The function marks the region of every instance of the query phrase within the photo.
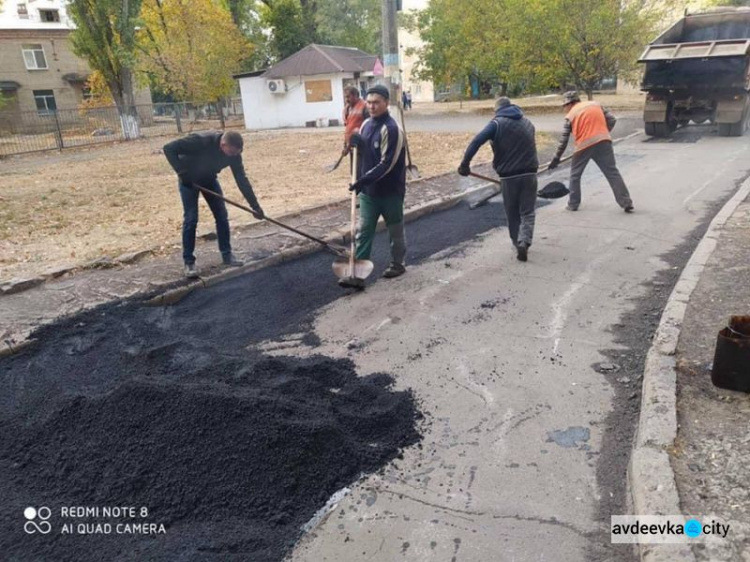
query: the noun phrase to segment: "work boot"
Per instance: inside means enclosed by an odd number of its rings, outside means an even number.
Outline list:
[[[185,264],[184,269],[185,277],[189,279],[194,279],[199,277],[199,275],[195,266],[195,264]]]
[[[516,256],[518,260],[522,262],[526,262],[528,258],[528,244],[525,242],[520,242],[516,247],[517,254]]]
[[[238,267],[243,265],[244,263],[243,261],[238,259],[232,254],[229,255],[224,257],[223,258],[222,262],[224,266],[231,267]]]
[[[391,262],[388,268],[384,272],[382,276],[385,278],[394,278],[404,274],[406,271],[405,265],[394,262]]]

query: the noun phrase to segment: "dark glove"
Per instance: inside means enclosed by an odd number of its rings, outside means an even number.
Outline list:
[[[549,171],[558,167],[560,163],[560,157],[556,156],[554,157],[553,157],[548,166]]]
[[[458,174],[462,176],[469,176],[471,172],[470,166],[467,164],[461,163],[458,168]]]
[[[358,147],[364,145],[364,141],[362,137],[359,133],[354,133],[350,136],[349,141],[349,146],[355,148],[353,147]]]
[[[256,203],[252,208],[254,212],[256,218],[260,219],[264,219],[265,215],[263,210],[260,206],[260,205]]]
[[[357,181],[349,185],[349,191],[353,191],[357,193],[358,194],[361,192],[362,188],[360,181]]]

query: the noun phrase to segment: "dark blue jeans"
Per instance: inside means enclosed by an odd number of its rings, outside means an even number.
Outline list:
[[[230,231],[227,210],[224,201],[209,194],[201,192],[196,188],[185,186],[178,180],[178,185],[183,207],[183,222],[182,233],[183,259],[185,264],[195,264],[195,258],[194,254],[196,233],[198,221],[198,209],[199,193],[202,193],[215,219],[218,244],[223,259],[231,257]],[[223,194],[218,180],[208,182],[204,181],[202,186],[218,193]]]

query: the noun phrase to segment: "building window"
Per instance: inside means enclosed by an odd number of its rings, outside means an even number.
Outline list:
[[[19,3],[17,6],[17,11],[19,18],[24,19],[28,19],[29,16],[28,13],[27,7],[25,3]]]
[[[306,103],[327,102],[332,101],[332,89],[330,80],[313,80],[304,82],[305,86],[306,99]]]
[[[42,45],[37,44],[22,45],[22,51],[26,68],[26,69],[30,70],[47,69],[47,63]]]
[[[39,9],[41,22],[52,23],[60,22],[59,11],[55,9]]]
[[[33,93],[36,104],[38,115],[51,115],[57,109],[53,91],[51,90],[34,90]]]

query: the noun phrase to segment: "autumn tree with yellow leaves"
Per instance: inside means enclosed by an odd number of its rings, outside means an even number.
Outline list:
[[[236,84],[232,75],[239,71],[242,62],[252,52],[252,48],[233,21],[230,13],[223,4],[208,0],[143,0],[141,12],[141,27],[136,35],[140,54],[138,67],[150,75],[153,84],[179,101],[219,102],[234,91]]]

